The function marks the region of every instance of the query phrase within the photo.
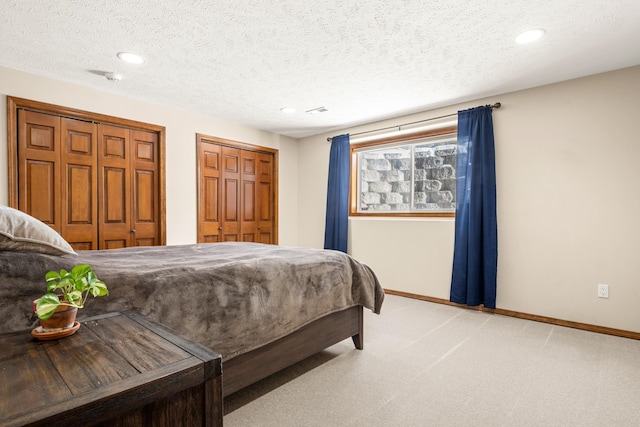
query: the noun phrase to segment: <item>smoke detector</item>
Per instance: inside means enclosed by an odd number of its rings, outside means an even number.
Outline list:
[[[307,112],[305,113],[312,114],[316,114],[323,113],[328,111],[328,109],[323,106],[324,107],[320,107],[305,111]]]
[[[122,75],[118,73],[114,72],[108,72],[104,74],[107,79],[107,80],[112,81],[118,82],[122,80]]]

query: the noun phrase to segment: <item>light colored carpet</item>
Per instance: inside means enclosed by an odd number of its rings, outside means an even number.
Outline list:
[[[351,340],[346,340],[309,359],[234,394],[225,401],[224,427],[277,426],[578,426],[640,426],[640,341],[616,337],[400,297],[387,295],[380,316],[365,311],[365,345],[363,351],[355,350]]]

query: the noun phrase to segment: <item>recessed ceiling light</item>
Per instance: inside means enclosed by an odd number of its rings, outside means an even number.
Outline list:
[[[293,107],[284,107],[279,110],[282,112],[288,114],[294,113],[297,110]]]
[[[545,30],[541,29],[534,29],[528,30],[523,32],[516,37],[516,42],[520,44],[524,44],[532,42],[537,40],[541,38],[545,34]]]
[[[144,59],[140,56],[139,55],[127,52],[119,52],[117,55],[120,59],[126,62],[133,64],[140,64],[144,63]]]

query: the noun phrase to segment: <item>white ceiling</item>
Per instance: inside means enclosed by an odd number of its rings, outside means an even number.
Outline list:
[[[221,118],[297,138],[517,90],[640,64],[640,0],[252,0],[2,0],[0,7],[0,65]],[[517,45],[513,40],[520,31],[540,27],[548,32],[541,41],[528,45]],[[147,60],[142,66],[123,63],[115,55],[120,51],[136,52]],[[108,82],[103,73],[116,71],[124,76],[121,82]],[[329,111],[314,116],[304,112],[321,106]],[[289,115],[279,112],[283,106],[294,106],[298,112]]]

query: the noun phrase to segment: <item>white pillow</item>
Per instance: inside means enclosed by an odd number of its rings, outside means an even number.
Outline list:
[[[5,206],[0,206],[0,251],[9,251],[36,252],[53,255],[61,255],[70,254],[77,255],[71,246],[53,229],[37,219],[21,211]]]

